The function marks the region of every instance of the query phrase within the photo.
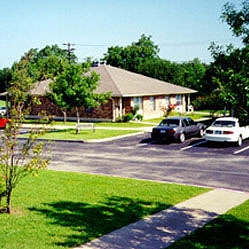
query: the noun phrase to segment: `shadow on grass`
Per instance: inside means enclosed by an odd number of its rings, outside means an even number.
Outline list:
[[[71,231],[69,234],[65,234],[63,241],[54,242],[59,246],[69,247],[78,246],[112,231],[126,225],[136,221],[149,214],[154,213],[167,208],[172,205],[167,205],[158,203],[154,203],[122,197],[114,196],[101,203],[91,204],[78,202],[62,201],[51,203],[44,203],[44,208],[38,208],[34,207],[29,209],[32,211],[41,213],[49,219],[49,223],[58,226],[70,227]]]
[[[186,210],[171,208],[170,214],[162,212],[158,213],[160,211],[169,208],[170,204],[153,203],[125,197],[114,196],[102,202],[91,204],[79,202],[64,201],[45,203],[43,208],[30,208],[31,211],[40,213],[45,216],[51,226],[66,227],[69,229],[56,241],[50,243],[55,243],[55,245],[67,248],[72,247],[79,246],[93,239],[109,233],[119,228],[127,225],[139,220],[148,214],[157,213],[158,214],[151,219],[140,221],[146,224],[141,227],[147,227],[148,232],[139,229],[139,227],[133,227],[134,233],[142,239],[141,243],[148,244],[151,239],[149,235],[152,224],[155,221],[157,225],[157,233],[154,239],[161,249],[165,244],[165,240],[171,236],[179,235],[179,238],[186,235],[186,230],[195,230],[196,226],[199,221],[193,218],[192,214],[196,215],[196,210]],[[209,223],[203,228],[196,231],[191,235],[183,238],[168,248],[173,249],[181,249],[185,248],[198,249],[208,248],[217,249],[229,249],[233,248],[240,249],[245,249],[249,248],[249,223],[238,219],[232,215],[223,215]],[[199,214],[204,217],[214,218],[217,214],[199,210]],[[122,238],[119,234],[112,234],[111,237],[115,237],[115,243],[123,243]],[[134,248],[134,240],[126,241],[127,248]],[[185,224],[180,231],[178,225]],[[161,228],[158,231],[158,223]],[[181,217],[178,221],[179,214]],[[160,219],[160,221],[155,220]]]
[[[238,219],[232,215],[223,215],[209,223],[203,228],[196,231],[192,234],[177,242],[168,248],[171,249],[181,249],[185,248],[198,249],[229,249],[233,248],[240,249],[245,249],[249,248],[249,222],[243,221]]]

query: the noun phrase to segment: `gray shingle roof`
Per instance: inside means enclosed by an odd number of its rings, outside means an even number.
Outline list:
[[[166,95],[175,94],[186,94],[198,92],[192,89],[176,85],[135,73],[108,65],[100,65],[97,67],[90,68],[100,75],[99,85],[96,91],[97,93],[112,92],[112,97],[123,97],[146,96]],[[49,90],[49,83],[52,81],[49,79],[36,83],[33,89],[31,90],[31,94],[36,95],[45,95]]]
[[[51,81],[52,80],[48,79],[46,80],[45,80],[35,83],[30,92],[32,96],[33,95],[45,95],[45,94],[50,92],[49,85],[49,84]]]
[[[98,93],[112,91],[112,96],[117,97],[142,96],[160,95],[177,94],[183,94],[194,93],[198,92],[192,89],[176,85],[135,73],[108,65],[99,65],[98,67],[94,67],[91,69],[101,75],[100,84],[97,90]]]

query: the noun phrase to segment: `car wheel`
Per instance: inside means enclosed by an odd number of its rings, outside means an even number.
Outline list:
[[[237,144],[239,147],[242,146],[242,136],[239,136],[238,139]]]
[[[204,135],[204,130],[202,129],[200,129],[199,133],[199,137],[203,137]]]
[[[185,134],[183,133],[181,133],[179,137],[179,142],[182,143],[185,141]]]

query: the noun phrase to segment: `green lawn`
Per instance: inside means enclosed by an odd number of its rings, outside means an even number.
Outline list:
[[[94,132],[90,130],[81,130],[79,134],[76,134],[76,130],[72,128],[76,126],[76,122],[54,122],[51,124],[51,128],[58,126],[65,127],[65,129],[63,130],[49,131],[44,135],[40,138],[48,139],[52,139],[56,140],[60,139],[81,140],[100,139],[129,134],[135,133],[143,131],[145,127],[151,128],[157,125],[163,118],[161,118],[146,120],[143,122],[129,122],[125,123],[113,122],[105,122],[95,123],[96,131]],[[202,118],[207,116],[207,114],[197,114],[192,114],[192,118],[195,119]],[[28,120],[28,124],[32,122],[32,120]]]
[[[140,131],[130,130],[115,130],[109,129],[111,130],[102,129],[98,129],[94,132],[91,130],[81,130],[77,135],[75,129],[67,129],[65,130],[48,131],[43,135],[39,137],[44,139],[59,140],[63,139],[70,140],[82,140],[101,139],[118,136],[135,133],[139,132]]]
[[[201,193],[207,191],[207,189],[171,184],[166,184],[146,181],[100,176],[79,173],[59,172],[45,170],[37,177],[27,176],[14,191],[12,202],[13,213],[10,215],[4,214],[0,214],[0,224],[1,228],[0,239],[0,248],[7,249],[33,249],[69,248],[79,245],[144,217],[148,215],[169,207],[177,203]]]
[[[6,101],[2,100],[0,100],[0,107],[5,106],[6,106]]]
[[[212,221],[205,226],[201,229],[199,229],[190,235],[177,242],[167,249],[183,249],[187,248],[196,249],[245,249],[249,248],[249,200],[243,204],[231,210],[225,214],[220,216],[216,219]]]

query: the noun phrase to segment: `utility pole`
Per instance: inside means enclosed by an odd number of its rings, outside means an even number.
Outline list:
[[[70,47],[75,45],[76,44],[68,43],[63,43],[64,46],[67,46],[67,49],[64,50],[68,52],[67,53],[69,63],[71,63],[71,56],[72,52],[76,49],[74,48]]]

